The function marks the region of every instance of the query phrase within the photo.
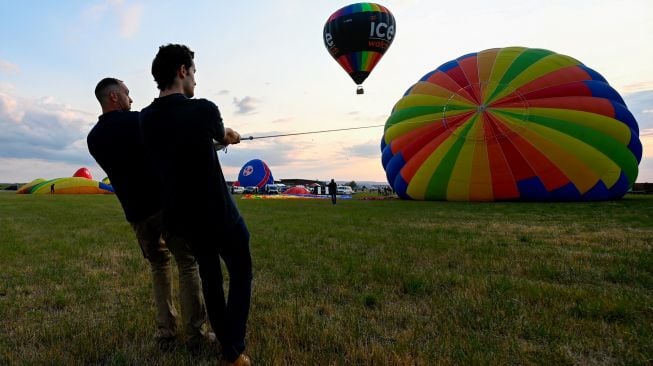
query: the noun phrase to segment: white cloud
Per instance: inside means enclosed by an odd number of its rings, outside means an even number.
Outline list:
[[[73,109],[56,101],[53,97],[47,97],[37,100],[21,98],[4,93],[0,93],[0,158],[40,159],[75,164],[86,164],[94,162],[86,150],[85,137],[97,118],[91,114]]]
[[[278,118],[271,121],[272,124],[280,124],[289,123],[293,121],[295,119],[291,117],[285,117],[283,118]]]
[[[0,73],[9,74],[9,75],[13,74],[17,74],[21,71],[20,70],[19,66],[8,61],[0,59]]]
[[[636,182],[649,182],[653,181],[653,108],[653,90],[650,89],[646,90],[642,90],[629,94],[622,95],[629,109],[637,121],[639,128],[639,137],[642,144],[643,152],[642,160],[639,165],[639,174]],[[651,83],[643,83],[645,84],[651,87]]]
[[[141,18],[144,8],[142,4],[136,4],[124,7],[116,11],[119,13],[121,34],[126,38],[130,38],[134,36],[137,32],[140,26]]]
[[[233,103],[237,108],[234,114],[239,114],[243,115],[248,114],[255,114],[256,105],[259,101],[255,98],[248,96],[243,97],[245,98],[239,99],[235,97],[233,99]]]
[[[0,157],[0,182],[5,183],[27,183],[37,178],[50,179],[72,176],[82,165],[71,163],[56,161],[50,161],[42,159],[26,158],[6,158]],[[92,165],[86,165],[90,170],[92,175],[95,180],[102,180],[106,175],[101,169]]]
[[[653,90],[645,90],[630,94],[623,95],[624,100],[630,111],[636,119],[641,131],[648,128],[653,128],[653,113],[650,112],[653,110]]]
[[[350,155],[359,157],[380,159],[380,152],[381,154],[380,145],[380,141],[371,140],[365,143],[351,146],[346,152]]]
[[[124,38],[132,38],[139,30],[144,7],[141,3],[129,4],[122,0],[105,0],[105,1],[94,4],[87,7],[82,10],[82,19],[86,25],[97,24],[109,17],[115,17],[118,25],[120,35]]]
[[[8,122],[17,123],[21,121],[24,115],[24,112],[18,108],[18,104],[17,100],[7,95],[0,93],[0,121],[5,120]]]
[[[82,15],[83,19],[87,20],[90,22],[96,22],[101,20],[106,12],[107,12],[108,6],[106,2],[101,2],[88,6],[82,10]]]
[[[648,91],[653,90],[653,81],[646,81],[638,83],[632,84],[631,84],[624,86],[622,89],[624,93],[629,94],[645,91]]]

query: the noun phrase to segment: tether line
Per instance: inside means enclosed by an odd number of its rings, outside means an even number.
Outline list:
[[[340,131],[353,130],[371,128],[382,127],[386,125],[372,125],[370,126],[355,127],[336,129],[324,130],[305,132],[291,133],[271,135],[257,136],[241,137],[241,141],[244,140],[249,140],[260,139],[280,137],[289,136],[303,135],[310,134],[314,134],[332,132]]]
[[[256,136],[251,136],[245,137],[241,135],[240,141],[271,138],[302,135],[324,133],[342,131],[363,129],[381,127],[387,126],[384,124],[380,125],[374,125],[355,127],[335,129],[313,131],[292,133],[276,134],[272,135]],[[400,124],[419,124],[430,123],[438,120],[432,116],[426,116],[419,119],[414,120],[410,121],[405,121]],[[224,145],[219,144],[218,142],[214,140],[214,143],[216,150],[226,150]],[[396,123],[388,127],[392,127],[401,123]]]

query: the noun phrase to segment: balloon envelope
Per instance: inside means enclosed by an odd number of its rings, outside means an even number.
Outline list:
[[[426,75],[410,88],[396,104],[386,123],[381,145],[382,161],[388,181],[400,197],[408,199],[478,201],[511,200],[606,200],[622,197],[636,180],[642,150],[637,123],[620,96],[601,75],[573,58],[546,50],[517,47],[509,47],[468,54],[446,63]]]
[[[93,179],[90,170],[84,167],[83,167],[79,169],[73,174],[73,177],[79,177],[89,179]]]
[[[396,30],[395,20],[391,12],[383,6],[373,3],[357,3],[343,7],[332,14],[328,19],[323,30],[323,40],[326,48],[331,55],[351,77],[359,86],[369,75],[393,41]]]
[[[290,188],[285,191],[284,190],[284,194],[291,194],[295,195],[299,194],[300,195],[311,194],[311,192],[307,189],[308,188],[295,186]]]
[[[238,178],[239,184],[244,187],[255,186],[261,189],[267,184],[274,184],[274,179],[268,165],[260,159],[253,159],[244,164],[239,173]]]
[[[107,184],[83,177],[66,177],[48,180],[38,179],[31,182],[20,188],[17,192],[19,194],[110,194],[114,193],[112,186]]]

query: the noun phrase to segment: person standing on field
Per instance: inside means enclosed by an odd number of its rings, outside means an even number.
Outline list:
[[[210,322],[221,344],[222,365],[252,365],[249,357],[244,354],[246,327],[250,307],[252,286],[252,263],[249,244],[250,236],[248,229],[236,206],[224,177],[214,144],[225,146],[240,143],[240,134],[229,128],[225,128],[218,107],[207,99],[194,99],[195,73],[194,52],[184,45],[169,44],[160,47],[152,63],[152,74],[160,91],[158,98],[141,111],[141,126],[146,150],[156,167],[162,182],[163,194],[163,221],[164,237],[167,242],[190,248],[197,259]],[[228,299],[224,295],[221,259],[225,262],[229,276]],[[190,178],[195,182],[191,188],[187,185]]]
[[[173,287],[171,257],[172,252],[178,265],[182,317],[188,345],[196,349],[215,338],[214,334],[207,332],[207,313],[202,295],[197,262],[187,247],[168,245],[161,239],[161,218],[160,187],[157,175],[148,162],[139,129],[138,112],[130,111],[132,102],[127,86],[120,80],[113,78],[104,78],[96,85],[95,94],[102,108],[102,114],[88,135],[87,142],[89,151],[108,176],[123,209],[126,218],[133,228],[144,256],[150,263],[156,309],[157,332],[154,337],[161,347],[170,348],[176,341],[176,334],[178,314],[173,303]]]
[[[332,204],[335,205],[336,203],[337,189],[337,185],[333,178],[332,178],[327,187],[328,187],[330,196],[331,196]]]

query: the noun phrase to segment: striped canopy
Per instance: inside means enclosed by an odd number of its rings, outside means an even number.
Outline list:
[[[545,201],[592,200],[608,200],[622,197],[635,181],[642,152],[637,123],[620,96],[601,75],[573,58],[547,50],[508,46],[465,55],[442,65],[422,78],[407,91],[394,107],[386,123],[381,145],[383,166],[389,183],[401,198],[421,200],[488,201],[515,200]]]

